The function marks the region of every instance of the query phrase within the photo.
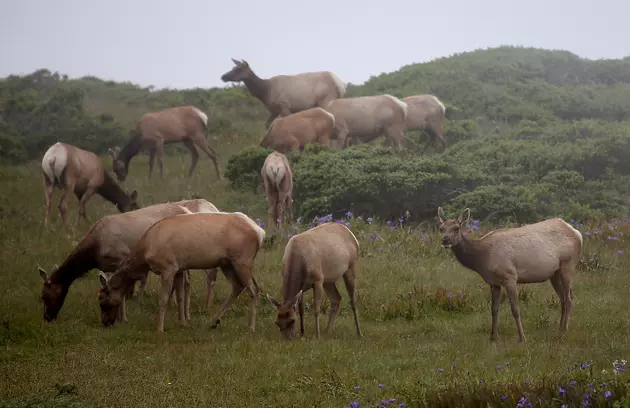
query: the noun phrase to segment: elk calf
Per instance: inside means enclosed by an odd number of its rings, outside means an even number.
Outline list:
[[[521,322],[517,288],[517,284],[537,283],[549,280],[558,296],[561,306],[560,331],[568,331],[572,308],[572,280],[579,260],[583,242],[581,233],[560,218],[556,218],[520,227],[495,230],[476,240],[468,238],[462,227],[470,219],[470,211],[467,207],[457,219],[445,219],[441,206],[438,210],[438,216],[441,223],[439,229],[442,234],[442,247],[451,249],[459,262],[464,266],[476,272],[490,285],[491,293],[492,330],[491,341],[498,340],[498,316],[501,286],[505,288],[516,324],[520,343],[524,342],[525,338]]]
[[[340,306],[341,296],[335,285],[339,278],[343,278],[350,300],[357,336],[362,336],[359,325],[355,299],[356,264],[359,256],[359,244],[355,236],[345,225],[331,222],[316,227],[290,238],[284,251],[283,264],[283,302],[279,303],[267,294],[269,300],[277,311],[275,324],[279,327],[281,336],[286,339],[292,338],[295,332],[296,307],[299,307],[300,327],[301,336],[304,336],[304,306],[303,293],[313,287],[313,309],[315,321],[315,337],[320,338],[319,321],[320,306],[325,292],[330,300],[331,306],[326,332],[330,332]]]
[[[273,152],[267,156],[261,170],[261,174],[268,203],[269,226],[278,226],[279,219],[281,228],[285,225],[284,216],[285,207],[287,209],[289,218],[291,224],[293,223],[292,202],[292,190],[293,186],[292,173],[289,163],[285,155],[277,152]]]
[[[158,332],[163,332],[166,309],[175,279],[183,278],[181,271],[192,269],[206,269],[220,267],[223,273],[232,285],[232,293],[212,320],[212,327],[216,328],[221,318],[245,287],[252,297],[249,323],[251,332],[255,330],[256,309],[259,296],[259,288],[252,274],[254,261],[265,235],[264,230],[244,214],[219,212],[176,215],[157,222],[144,234],[130,254],[109,279],[101,273],[101,289],[99,295],[102,325],[106,327],[113,325],[118,315],[126,289],[150,270],[160,276],[161,282],[159,294]],[[178,300],[180,323],[186,324],[184,306],[179,295]],[[181,292],[181,285],[176,282],[177,292]]]
[[[328,147],[332,147],[332,136],[335,122],[332,114],[319,107],[306,110],[283,117],[279,117],[273,121],[266,135],[260,144],[261,147],[273,149],[281,153],[286,153],[292,150],[297,150],[302,151],[305,145],[312,143],[318,143]]]
[[[58,142],[51,146],[44,154],[41,165],[43,176],[46,204],[45,226],[48,228],[51,212],[53,189],[57,187],[63,191],[58,205],[58,209],[63,221],[67,226],[67,195],[74,193],[79,202],[77,225],[81,217],[87,223],[86,204],[95,193],[100,195],[108,201],[112,202],[121,213],[139,209],[136,202],[137,194],[135,190],[129,195],[119,186],[105,170],[98,156],[93,153],[68,144]]]

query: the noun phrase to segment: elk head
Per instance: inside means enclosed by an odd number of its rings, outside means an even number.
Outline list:
[[[110,327],[115,323],[118,316],[123,299],[122,291],[118,290],[112,290],[109,286],[109,279],[101,270],[99,273],[100,287],[98,293],[99,303],[101,311],[101,324],[105,327]]]
[[[118,181],[123,182],[126,178],[128,171],[127,167],[124,162],[118,158],[120,151],[120,147],[116,146],[112,149],[108,149],[108,152],[112,159],[112,166],[113,170],[117,177]]]
[[[139,209],[139,207],[137,203],[137,191],[133,190],[131,194],[127,194],[126,196],[128,199],[123,202],[119,203],[116,204],[117,209],[122,213],[132,211]]]
[[[282,338],[286,340],[291,339],[295,334],[296,324],[296,312],[298,303],[303,295],[303,291],[301,289],[287,305],[282,305],[279,303],[268,294],[266,296],[276,310],[276,318],[275,323],[278,327]]]
[[[225,73],[221,77],[221,81],[226,82],[230,81],[233,82],[238,82],[243,81],[251,76],[253,72],[246,61],[243,60],[239,61],[232,58],[232,60],[235,65],[231,70]]]
[[[44,282],[42,292],[42,297],[41,297],[44,307],[44,312],[43,317],[45,321],[50,322],[56,319],[63,304],[68,291],[68,289],[66,285],[51,282],[46,272],[40,266],[38,269],[40,276]],[[58,266],[54,264],[53,272],[57,270]]]
[[[441,223],[439,229],[442,234],[442,246],[447,249],[456,246],[460,243],[462,235],[462,226],[470,220],[470,209],[468,208],[464,209],[461,214],[457,219],[449,219],[445,220],[444,213],[440,206],[438,209],[438,216]]]

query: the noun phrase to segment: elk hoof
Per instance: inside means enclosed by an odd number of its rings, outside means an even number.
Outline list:
[[[220,322],[220,319],[218,320],[212,325],[211,326],[212,329],[216,329],[218,326]]]

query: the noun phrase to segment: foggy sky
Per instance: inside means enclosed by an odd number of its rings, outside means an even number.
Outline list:
[[[358,84],[380,73],[394,71],[407,64],[426,61],[460,52],[502,45],[519,45],[568,50],[586,58],[620,58],[630,55],[630,27],[627,23],[630,7],[629,1],[539,0],[518,1],[500,0],[450,0],[446,1],[406,0],[319,0],[313,1],[255,0],[125,0],[0,0],[0,78],[14,73],[21,75],[44,68],[74,77],[89,75],[119,81],[129,81],[145,86],[180,88],[224,86],[219,76],[233,67],[230,57],[247,60],[254,71],[261,77],[319,70],[332,70],[347,82]]]

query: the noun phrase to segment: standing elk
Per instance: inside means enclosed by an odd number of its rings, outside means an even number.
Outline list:
[[[126,258],[142,235],[156,222],[169,216],[186,213],[186,209],[195,212],[219,212],[213,204],[203,199],[195,199],[149,206],[130,212],[105,216],[95,223],[81,241],[58,268],[55,264],[50,278],[45,270],[39,267],[39,273],[43,281],[42,298],[44,305],[44,320],[49,322],[55,320],[63,305],[70,286],[75,280],[84,275],[92,269],[98,268],[102,271],[113,273],[121,262]],[[216,278],[216,269],[207,269],[206,308],[213,294],[214,282]],[[132,286],[126,295],[130,296],[134,290]],[[141,288],[147,283],[145,275]]]
[[[293,223],[292,200],[293,179],[292,172],[288,160],[284,154],[277,152],[272,152],[267,157],[261,170],[261,175],[263,182],[268,204],[268,208],[269,226],[277,227],[279,220],[281,229],[285,225],[284,214],[286,208],[291,225]]]
[[[408,107],[406,103],[395,97],[386,94],[382,95],[339,99],[331,101],[325,109],[334,115],[335,123],[335,135],[338,140],[338,146],[342,149],[347,147],[352,139],[357,139],[361,142],[368,142],[385,133],[387,137],[401,149],[409,141],[404,133]]]
[[[180,142],[190,151],[192,161],[188,174],[190,179],[200,157],[195,147],[198,147],[207,154],[213,162],[218,179],[221,180],[220,168],[217,154],[208,143],[206,133],[208,118],[205,113],[193,106],[182,106],[169,108],[143,115],[137,124],[136,129],[130,132],[130,137],[122,148],[109,149],[109,153],[112,159],[112,167],[119,181],[124,181],[127,176],[131,159],[139,153],[142,148],[146,149],[149,154],[149,178],[151,178],[155,156],[157,159],[161,178],[163,178],[163,161],[165,144]]]
[[[159,221],[147,230],[129,255],[121,264],[109,280],[104,274],[100,275],[101,285],[99,300],[101,311],[101,324],[106,327],[112,326],[119,315],[119,310],[124,303],[124,294],[129,286],[147,274],[150,270],[161,278],[157,331],[163,333],[166,309],[174,282],[178,293],[181,292],[182,271],[190,269],[204,269],[220,267],[223,273],[232,285],[231,295],[222,305],[220,310],[212,319],[211,327],[216,328],[221,318],[241,292],[246,288],[252,297],[249,322],[250,330],[255,331],[256,311],[260,290],[252,274],[255,258],[263,242],[265,231],[242,212],[226,213],[219,212],[176,215]],[[177,295],[181,325],[186,325],[184,306],[181,301],[181,295]]]
[[[434,95],[427,94],[411,96],[402,99],[408,106],[408,112],[405,124],[406,130],[423,130],[428,134],[428,139],[421,152],[425,152],[429,144],[436,146],[438,142],[442,144],[444,150],[446,149],[447,143],[442,130],[442,124],[445,117],[446,109],[443,103]]]
[[[504,287],[511,305],[511,310],[516,323],[520,343],[525,343],[525,337],[521,323],[517,284],[537,283],[549,280],[560,300],[561,308],[560,331],[564,332],[568,330],[572,309],[572,280],[579,260],[583,242],[581,233],[560,218],[556,218],[520,227],[495,230],[476,240],[468,238],[462,227],[470,218],[470,211],[467,207],[458,218],[445,220],[443,209],[438,207],[438,216],[441,223],[439,229],[442,234],[442,247],[451,249],[459,262],[464,266],[476,272],[490,285],[491,295],[492,328],[491,341],[498,341],[498,316],[501,288]]]
[[[261,147],[275,150],[281,153],[286,153],[292,150],[296,150],[303,151],[305,145],[311,143],[318,143],[328,147],[332,147],[331,139],[333,134],[335,122],[333,115],[322,108],[317,107],[309,109],[286,116],[277,118],[273,121],[260,145]]]
[[[246,61],[233,59],[234,67],[220,77],[223,82],[243,82],[253,96],[260,100],[271,113],[265,125],[267,129],[277,116],[286,116],[290,114],[316,107],[325,108],[331,100],[344,97],[346,85],[334,72],[327,71],[309,72],[292,75],[278,75],[267,79],[263,79],[257,76]]]
[[[81,217],[87,222],[86,204],[95,193],[114,204],[121,213],[139,209],[136,202],[137,194],[135,190],[129,195],[117,184],[104,168],[101,161],[97,155],[69,144],[57,142],[48,149],[44,155],[41,164],[46,202],[45,227],[49,226],[52,203],[52,198],[54,187],[59,187],[63,191],[57,208],[63,221],[67,226],[67,195],[74,193],[79,202],[77,225]]]
[[[277,311],[275,323],[280,330],[282,338],[289,339],[295,335],[296,307],[299,311],[301,336],[304,336],[304,292],[313,288],[313,310],[315,322],[315,338],[320,337],[319,320],[320,306],[325,292],[331,303],[326,333],[331,332],[335,318],[340,308],[341,296],[335,284],[342,276],[349,296],[357,335],[362,336],[359,324],[355,298],[356,265],[359,255],[359,244],[353,233],[343,224],[329,222],[313,228],[290,238],[285,249],[283,259],[283,300],[280,304],[267,293],[267,297]]]

